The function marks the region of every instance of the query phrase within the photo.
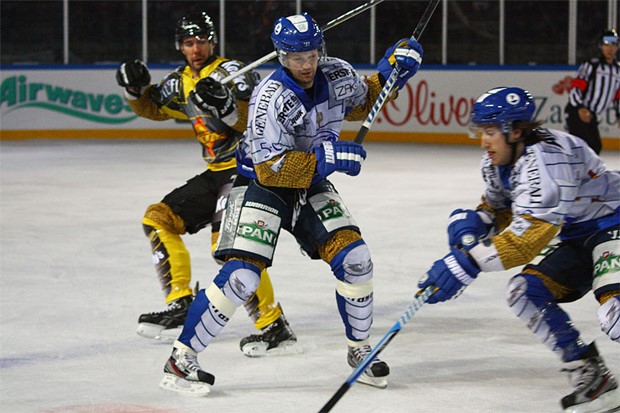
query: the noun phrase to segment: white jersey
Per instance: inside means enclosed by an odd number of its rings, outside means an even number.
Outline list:
[[[310,153],[324,141],[337,139],[342,127],[343,118],[354,108],[366,102],[368,86],[351,65],[340,59],[329,57],[319,64],[312,91],[314,98],[310,97],[281,67],[268,76],[255,88],[250,101],[248,119],[248,127],[240,148],[240,159],[243,170],[252,175],[251,164],[260,164],[290,150],[306,152]]]
[[[519,217],[526,214],[554,225],[563,225],[562,233],[570,237],[573,230],[578,228],[585,228],[602,218],[616,213],[620,205],[620,171],[609,170],[604,163],[587,145],[583,140],[558,130],[540,129],[536,131],[546,136],[545,140],[535,144],[526,146],[524,152],[513,167],[505,166],[493,166],[488,156],[484,155],[481,164],[481,169],[486,186],[484,195],[488,204],[495,209],[511,208],[514,222]]]

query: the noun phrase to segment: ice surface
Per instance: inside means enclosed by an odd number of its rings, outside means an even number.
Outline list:
[[[334,299],[334,282],[327,265],[301,255],[291,235],[283,233],[271,273],[276,295],[305,351],[302,355],[248,360],[239,350],[238,341],[255,328],[241,308],[219,337],[199,358],[204,369],[216,375],[216,384],[208,398],[194,399],[159,390],[158,384],[171,347],[144,339],[134,334],[139,313],[163,309],[163,300],[149,254],[149,245],[140,225],[145,208],[204,169],[196,142],[123,140],[61,141],[2,141],[1,145],[0,342],[0,412],[146,413],[165,412],[317,412],[349,375],[344,338]],[[458,300],[421,308],[381,355],[392,368],[389,387],[383,391],[356,383],[334,408],[333,412],[445,412],[560,412],[558,400],[570,389],[556,357],[511,313],[504,300],[505,284],[514,271],[483,274]],[[372,344],[379,340],[404,312],[424,271],[447,251],[445,227],[449,213],[456,207],[475,207],[482,187],[478,166],[481,151],[475,147],[432,145],[367,143],[368,158],[358,178],[335,173],[333,180],[361,227],[375,264],[375,315]],[[620,350],[599,330],[594,297],[590,294],[579,301],[565,306],[587,342],[595,339],[609,367],[620,375]],[[192,255],[194,279],[206,287],[219,268],[210,258],[210,232],[183,237]],[[619,168],[620,162],[617,152],[602,153],[611,168]]]

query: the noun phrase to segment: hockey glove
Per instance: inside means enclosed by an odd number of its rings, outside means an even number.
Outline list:
[[[418,70],[422,62],[423,51],[422,47],[417,41],[410,39],[401,39],[395,45],[388,48],[383,57],[379,62],[377,68],[379,72],[387,81],[393,69],[396,64],[400,70],[394,86],[399,90],[403,87],[410,78],[413,77]]]
[[[225,118],[233,113],[236,108],[233,95],[227,87],[211,77],[206,77],[199,81],[193,91],[188,95],[195,105],[205,112],[216,118],[221,119]]]
[[[361,169],[361,165],[366,157],[366,152],[360,144],[354,142],[342,141],[326,141],[320,146],[315,149],[315,154],[317,161],[317,172],[319,176],[326,177],[336,171],[343,172],[349,175],[354,176],[358,175]]]
[[[458,297],[467,286],[472,283],[480,272],[476,265],[459,249],[452,248],[450,253],[441,259],[436,261],[431,268],[418,283],[418,288],[423,289],[431,285],[436,288],[434,294],[429,297],[428,302],[433,303],[441,302]]]
[[[128,61],[121,64],[116,74],[117,83],[122,87],[126,88],[127,92],[134,96],[139,97],[143,91],[145,87],[149,85],[151,80],[151,77],[147,67],[142,61],[137,59],[132,61]]]
[[[486,212],[479,211],[456,209],[451,213],[447,230],[448,234],[450,247],[463,247],[468,251],[476,245],[482,239],[488,236],[493,230],[495,225],[492,218]]]

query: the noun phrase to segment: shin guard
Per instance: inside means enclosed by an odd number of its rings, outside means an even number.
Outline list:
[[[511,309],[546,346],[558,355],[565,362],[579,359],[587,347],[581,340],[568,315],[555,303],[555,299],[539,277],[529,274],[519,274],[511,279],[508,285],[507,300]]]
[[[244,305],[257,330],[261,330],[276,321],[281,316],[282,312],[280,305],[275,302],[273,287],[266,269],[261,272],[261,280],[255,293]]]
[[[257,288],[260,280],[260,269],[254,265],[241,261],[234,260],[226,262],[211,285],[205,290],[200,291],[190,306],[182,334],[179,338],[180,342],[199,352],[206,348],[225,326],[238,307],[243,304],[253,295]]]
[[[347,338],[352,342],[356,342],[368,339],[373,319],[373,287],[372,283],[373,267],[368,248],[362,239],[348,245],[334,256],[330,263],[333,272],[337,279],[336,300],[340,315],[343,321]]]

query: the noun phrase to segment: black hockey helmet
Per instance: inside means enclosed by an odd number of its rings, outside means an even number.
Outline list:
[[[600,44],[614,45],[618,45],[618,34],[615,29],[611,29],[604,32],[603,33],[600,38]]]
[[[175,34],[175,41],[176,49],[180,51],[180,45],[186,37],[193,37],[201,35],[206,37],[210,41],[217,43],[217,37],[215,31],[215,27],[211,18],[206,12],[197,12],[195,13],[191,13],[181,18],[177,23]]]

